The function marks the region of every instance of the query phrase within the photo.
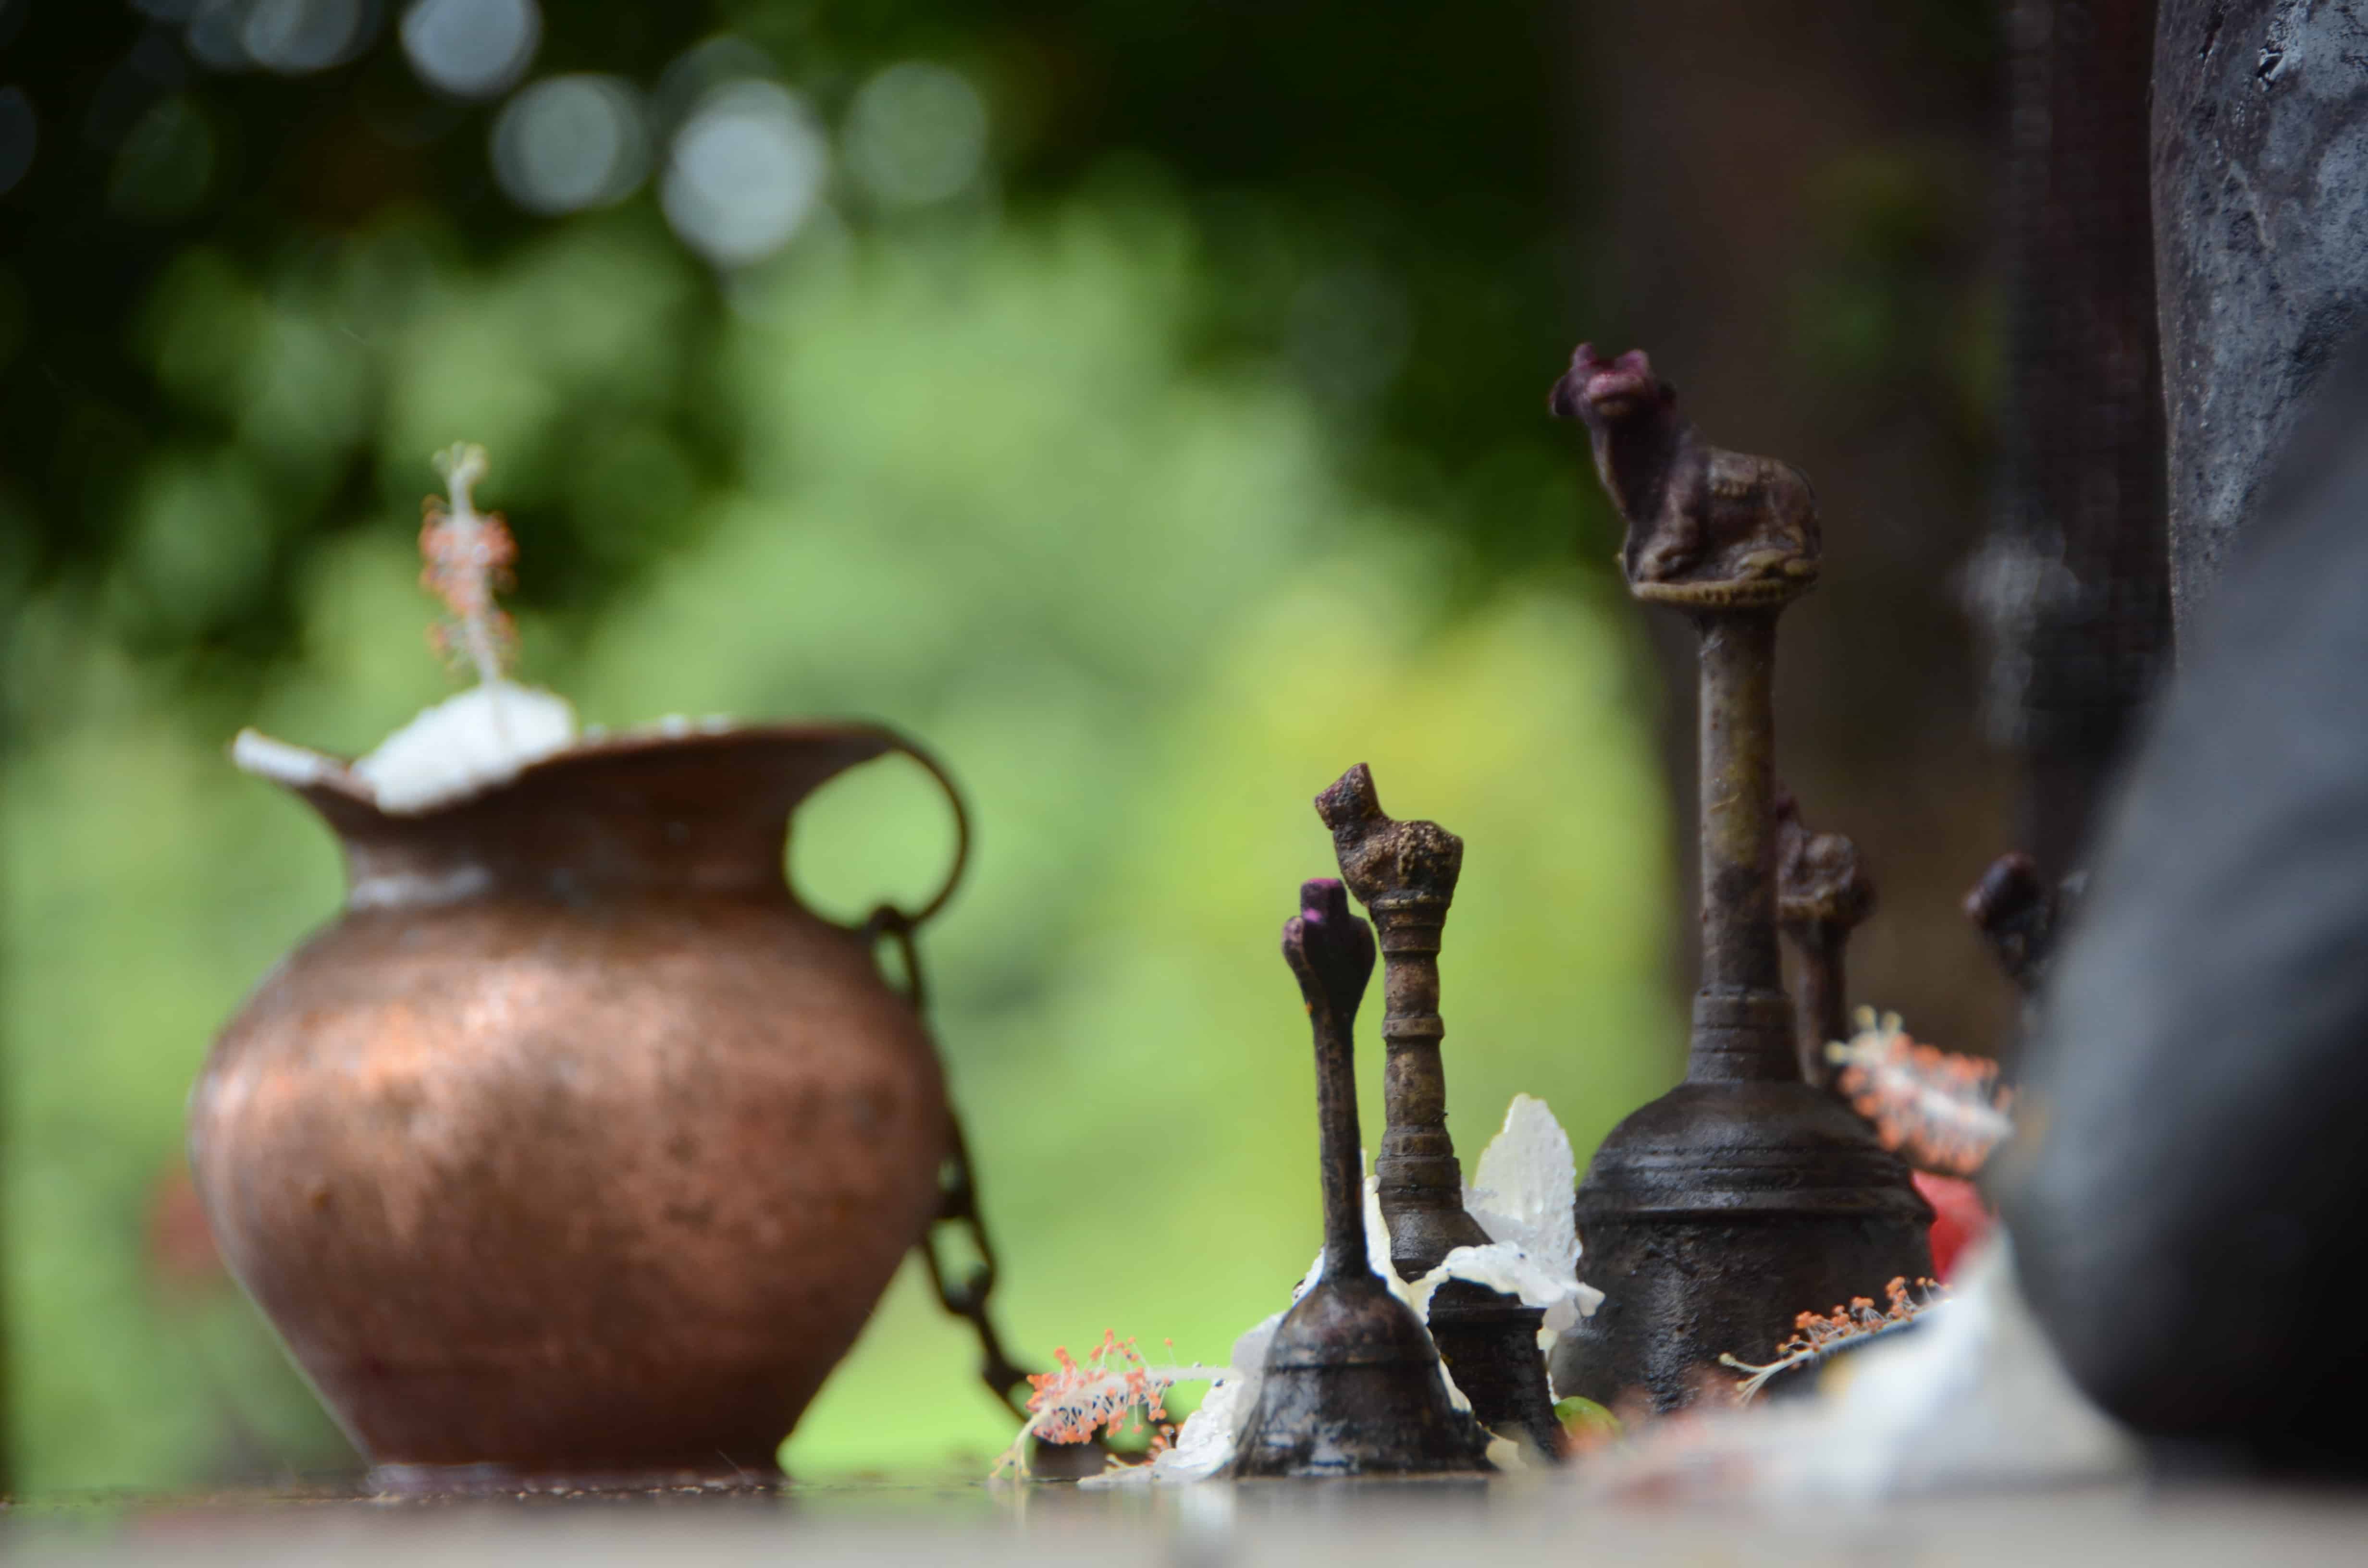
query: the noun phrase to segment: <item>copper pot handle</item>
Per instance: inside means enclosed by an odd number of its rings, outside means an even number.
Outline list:
[[[919,764],[939,785],[953,812],[956,834],[955,854],[944,880],[936,894],[916,911],[907,911],[894,903],[882,902],[854,931],[869,946],[875,948],[884,937],[897,948],[905,968],[905,996],[916,1011],[926,1007],[926,989],[914,937],[919,926],[936,915],[951,899],[965,871],[970,852],[971,832],[968,814],[962,794],[944,767],[922,746],[895,732],[882,728],[877,732],[890,751],[904,754]]]
[[[919,764],[940,788],[952,812],[957,840],[952,861],[937,893],[917,911],[906,912],[884,902],[867,924],[875,927],[884,915],[893,915],[896,923],[908,930],[918,928],[939,913],[951,899],[965,873],[971,847],[971,824],[962,793],[945,767],[924,747],[895,732],[884,730],[881,733],[892,751],[902,753]]]
[[[944,1311],[970,1324],[980,1344],[979,1379],[998,1401],[1023,1421],[1030,1415],[1027,1403],[1030,1372],[1008,1358],[994,1322],[989,1302],[999,1275],[996,1254],[978,1204],[976,1183],[958,1113],[949,1105],[950,1148],[939,1172],[939,1210],[916,1248],[922,1254]],[[883,901],[859,929],[871,945],[886,938],[898,949],[905,971],[906,1000],[918,1012],[927,1009],[927,991],[915,933],[947,904],[966,869],[971,842],[968,814],[961,792],[943,766],[922,747],[894,731],[880,732],[891,749],[904,754],[921,765],[938,783],[955,814],[956,853],[939,892],[917,911],[908,912]],[[939,1249],[939,1235],[949,1225],[965,1233],[974,1262],[960,1275]],[[1099,1471],[1104,1456],[1099,1442],[1082,1446],[1097,1457],[1091,1468]]]

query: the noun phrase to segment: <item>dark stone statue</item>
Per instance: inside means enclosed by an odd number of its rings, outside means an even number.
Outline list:
[[[2241,528],[2257,519],[2272,465],[2293,437],[2315,386],[2349,336],[2368,327],[2368,19],[2356,5],[2305,5],[2294,0],[2162,0],[2156,30],[2152,188],[2169,461],[2169,543],[2173,610],[2182,641]]]
[[[2182,671],[2109,820],[2077,918],[2048,974],[2017,1142],[1995,1162],[2026,1292],[2077,1381],[2104,1407],[2157,1442],[2248,1465],[2368,1471],[2368,1367],[2351,1313],[2368,1279],[2368,353],[2324,383],[2316,425],[2289,456],[2264,507],[2246,517],[2210,607],[2183,631]]]

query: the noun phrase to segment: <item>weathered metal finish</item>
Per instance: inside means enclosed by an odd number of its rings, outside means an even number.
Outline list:
[[[1489,1237],[1463,1209],[1462,1173],[1447,1127],[1441,1047],[1445,1030],[1439,1012],[1438,953],[1463,860],[1463,842],[1432,822],[1395,822],[1382,812],[1369,768],[1360,763],[1316,798],[1316,812],[1333,835],[1343,880],[1372,917],[1384,961],[1385,1131],[1375,1163],[1382,1210],[1389,1224],[1393,1263],[1403,1278],[1415,1278],[1435,1267],[1455,1246],[1486,1244]]]
[[[1316,799],[1316,812],[1333,835],[1343,879],[1373,917],[1384,962],[1385,1131],[1375,1164],[1380,1207],[1389,1226],[1393,1266],[1404,1279],[1415,1280],[1438,1267],[1455,1247],[1486,1245],[1490,1239],[1463,1206],[1462,1172],[1446,1123],[1438,953],[1461,869],[1463,842],[1431,821],[1395,822],[1382,811],[1369,767],[1360,763]],[[1543,1453],[1559,1457],[1563,1446],[1536,1342],[1543,1311],[1465,1280],[1442,1285],[1432,1300],[1429,1324],[1440,1351],[1483,1424],[1499,1432],[1524,1432]]]
[[[829,925],[797,903],[782,876],[787,823],[799,800],[839,771],[906,744],[884,730],[784,727],[588,744],[529,767],[511,782],[419,816],[390,817],[336,778],[299,790],[340,836],[349,872],[346,910],[269,975],[218,1040],[191,1096],[190,1145],[199,1190],[224,1257],[359,1447],[399,1484],[674,1471],[758,1477],[937,1209],[951,1127],[939,1068],[919,1017],[876,971],[867,935]]]
[[[1929,1210],[1907,1170],[1847,1108],[1803,1081],[1779,960],[1772,692],[1776,616],[1816,579],[1820,533],[1807,482],[1784,463],[1711,448],[1674,409],[1675,393],[1639,351],[1603,360],[1583,345],[1550,400],[1553,412],[1588,425],[1599,472],[1629,528],[1622,562],[1634,597],[1688,613],[1700,635],[1702,978],[1694,1006],[1687,1081],[1616,1127],[1592,1159],[1577,1200],[1588,1281],[1606,1292],[1606,1303],[1555,1347],[1555,1389],[1609,1403],[1642,1396],[1664,1411],[1689,1403],[1723,1350],[1755,1355],[1784,1338],[1796,1313],[1880,1292],[1889,1278],[1929,1274]]]
[[[1485,1434],[1449,1401],[1432,1343],[1410,1308],[1393,1294],[1368,1262],[1353,1058],[1352,1025],[1374,962],[1374,938],[1349,909],[1342,883],[1323,878],[1306,882],[1300,891],[1301,913],[1285,924],[1282,949],[1308,1007],[1314,1040],[1325,1229],[1323,1275],[1279,1324],[1269,1348],[1259,1400],[1240,1442],[1235,1473],[1246,1478],[1487,1471]]]
[[[1796,801],[1780,788],[1777,803],[1778,919],[1795,957],[1801,990],[1794,1011],[1796,1054],[1804,1082],[1826,1087],[1831,1070],[1824,1056],[1827,1042],[1849,1039],[1852,1031],[1848,1014],[1846,948],[1851,931],[1868,918],[1875,905],[1875,886],[1862,866],[1854,842],[1840,834],[1813,832],[1802,822]]]
[[[1559,1462],[1566,1454],[1566,1437],[1554,1412],[1544,1357],[1538,1346],[1544,1311],[1525,1306],[1516,1298],[1465,1280],[1449,1280],[1436,1290],[1429,1303],[1429,1327],[1439,1352],[1480,1420],[1494,1433],[1525,1444],[1523,1451],[1532,1462],[1540,1456]]]

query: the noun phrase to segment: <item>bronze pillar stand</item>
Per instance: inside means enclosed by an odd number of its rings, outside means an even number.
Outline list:
[[[1486,1246],[1491,1239],[1463,1207],[1462,1172],[1446,1123],[1438,955],[1462,864],[1463,842],[1431,821],[1395,822],[1382,811],[1369,768],[1360,763],[1316,799],[1316,812],[1332,833],[1343,878],[1373,918],[1385,964],[1385,1131],[1375,1163],[1381,1210],[1389,1225],[1393,1267],[1409,1282],[1428,1274],[1457,1246]],[[1431,1299],[1429,1327],[1439,1350],[1483,1425],[1508,1437],[1524,1436],[1548,1457],[1561,1458],[1564,1434],[1554,1416],[1536,1338],[1544,1314],[1514,1298],[1463,1280],[1450,1280]]]
[[[1711,448],[1674,409],[1675,394],[1637,351],[1606,361],[1583,345],[1551,398],[1553,411],[1588,425],[1600,475],[1629,528],[1622,564],[1634,597],[1687,614],[1700,636],[1702,984],[1695,1000],[1686,1081],[1621,1122],[1594,1155],[1576,1199],[1586,1280],[1606,1293],[1605,1303],[1555,1346],[1554,1388],[1610,1404],[1643,1397],[1658,1411],[1681,1407],[1717,1377],[1716,1357],[1762,1355],[1791,1333],[1794,1316],[1881,1291],[1889,1278],[1928,1275],[1930,1210],[1914,1189],[1908,1171],[1847,1108],[1803,1081],[1778,952],[1772,687],[1777,616],[1816,580],[1820,534],[1807,482],[1784,463]]]
[[[1300,914],[1284,925],[1282,949],[1306,1002],[1314,1037],[1325,1233],[1322,1277],[1283,1317],[1269,1346],[1259,1399],[1239,1445],[1234,1473],[1249,1478],[1487,1471],[1485,1434],[1451,1403],[1439,1370],[1439,1357],[1414,1312],[1390,1290],[1368,1262],[1353,1060],[1352,1024],[1374,962],[1373,937],[1349,911],[1342,883],[1326,878],[1303,884]]]

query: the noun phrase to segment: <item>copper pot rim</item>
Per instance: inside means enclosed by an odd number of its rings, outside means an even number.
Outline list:
[[[655,756],[681,756],[702,751],[878,743],[863,761],[897,751],[912,756],[953,793],[950,777],[917,744],[895,729],[880,722],[850,719],[747,722],[703,720],[675,725],[664,722],[578,739],[568,745],[538,757],[507,775],[489,779],[416,810],[394,812],[381,805],[370,785],[354,771],[357,757],[303,748],[329,767],[306,783],[273,778],[301,794],[320,790],[393,821],[416,821],[464,810],[497,794],[583,771],[598,771],[602,765]]]
[[[413,810],[393,811],[381,804],[369,782],[353,770],[357,759],[246,733],[284,754],[275,767],[241,760],[240,767],[290,791],[317,810],[342,838],[351,831],[393,833],[457,820],[516,795],[598,786],[606,775],[654,761],[696,763],[704,753],[720,759],[734,753],[780,758],[815,749],[835,749],[841,758],[823,778],[896,752],[917,763],[943,792],[953,818],[955,842],[951,864],[934,895],[916,910],[887,910],[904,928],[916,927],[942,911],[964,878],[972,849],[972,828],[964,796],[946,767],[930,751],[894,727],[874,721],[851,719],[744,722],[712,717],[698,721],[670,720],[578,739],[516,768]],[[787,803],[791,810],[807,790],[800,788]]]

